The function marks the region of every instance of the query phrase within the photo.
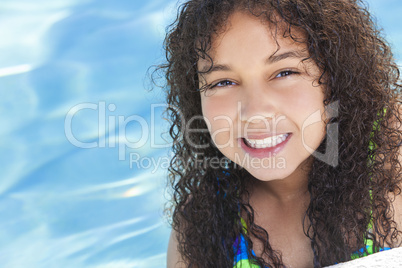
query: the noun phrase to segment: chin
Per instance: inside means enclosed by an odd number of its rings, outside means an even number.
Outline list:
[[[288,177],[293,173],[294,173],[294,168],[293,170],[288,168],[260,168],[258,169],[246,169],[253,177],[261,181],[267,181],[265,182],[277,180],[282,180]]]
[[[272,166],[266,166],[252,167],[244,167],[254,178],[265,182],[277,180],[283,180],[290,177],[305,177],[308,173],[308,169],[304,169],[311,165],[312,158],[310,157],[299,163],[286,162],[283,158],[270,158]]]

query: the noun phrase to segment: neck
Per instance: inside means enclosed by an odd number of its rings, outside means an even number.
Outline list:
[[[259,199],[264,200],[271,204],[277,204],[281,206],[286,205],[292,205],[305,204],[306,201],[309,200],[308,183],[308,175],[311,168],[311,161],[306,159],[306,162],[298,167],[297,170],[287,177],[279,180],[267,181],[263,181],[256,179],[253,180],[253,195]]]

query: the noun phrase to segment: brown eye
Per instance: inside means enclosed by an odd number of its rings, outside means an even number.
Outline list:
[[[276,78],[280,78],[288,76],[293,74],[297,74],[299,73],[291,70],[284,70],[286,71],[281,71],[276,77]]]
[[[219,82],[211,86],[210,88],[221,87],[231,86],[236,84],[237,83],[227,80],[222,80],[224,81],[219,81]]]

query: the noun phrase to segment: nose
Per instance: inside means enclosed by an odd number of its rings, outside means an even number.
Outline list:
[[[254,124],[260,124],[267,120],[272,120],[277,114],[275,106],[275,101],[274,94],[270,91],[268,87],[262,83],[256,83],[252,86],[243,89],[243,96],[242,100],[238,104],[238,111],[240,112],[240,116],[241,121]]]

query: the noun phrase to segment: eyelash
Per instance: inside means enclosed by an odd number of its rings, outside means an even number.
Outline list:
[[[236,83],[229,80],[221,80],[214,84],[212,84],[206,87],[206,89],[211,89],[217,87],[222,87],[231,86]],[[280,72],[274,77],[277,78],[282,78],[291,75],[295,74],[299,74],[300,73],[295,71],[289,70],[285,70]],[[223,85],[219,86],[219,84],[224,84],[224,83],[227,85]],[[233,84],[228,85],[225,83],[231,83]]]
[[[220,87],[230,86],[234,84],[236,82],[233,82],[229,80],[223,80],[221,81],[220,81],[216,83],[211,85],[209,88]],[[224,82],[226,85],[223,85],[219,86],[219,84],[223,84]],[[233,83],[230,85],[228,85],[225,83]]]
[[[280,72],[274,77],[279,78],[291,75],[292,74],[298,74],[300,73],[295,71],[289,70],[285,70]],[[281,74],[287,74],[283,76]],[[280,75],[282,76],[279,76]]]

